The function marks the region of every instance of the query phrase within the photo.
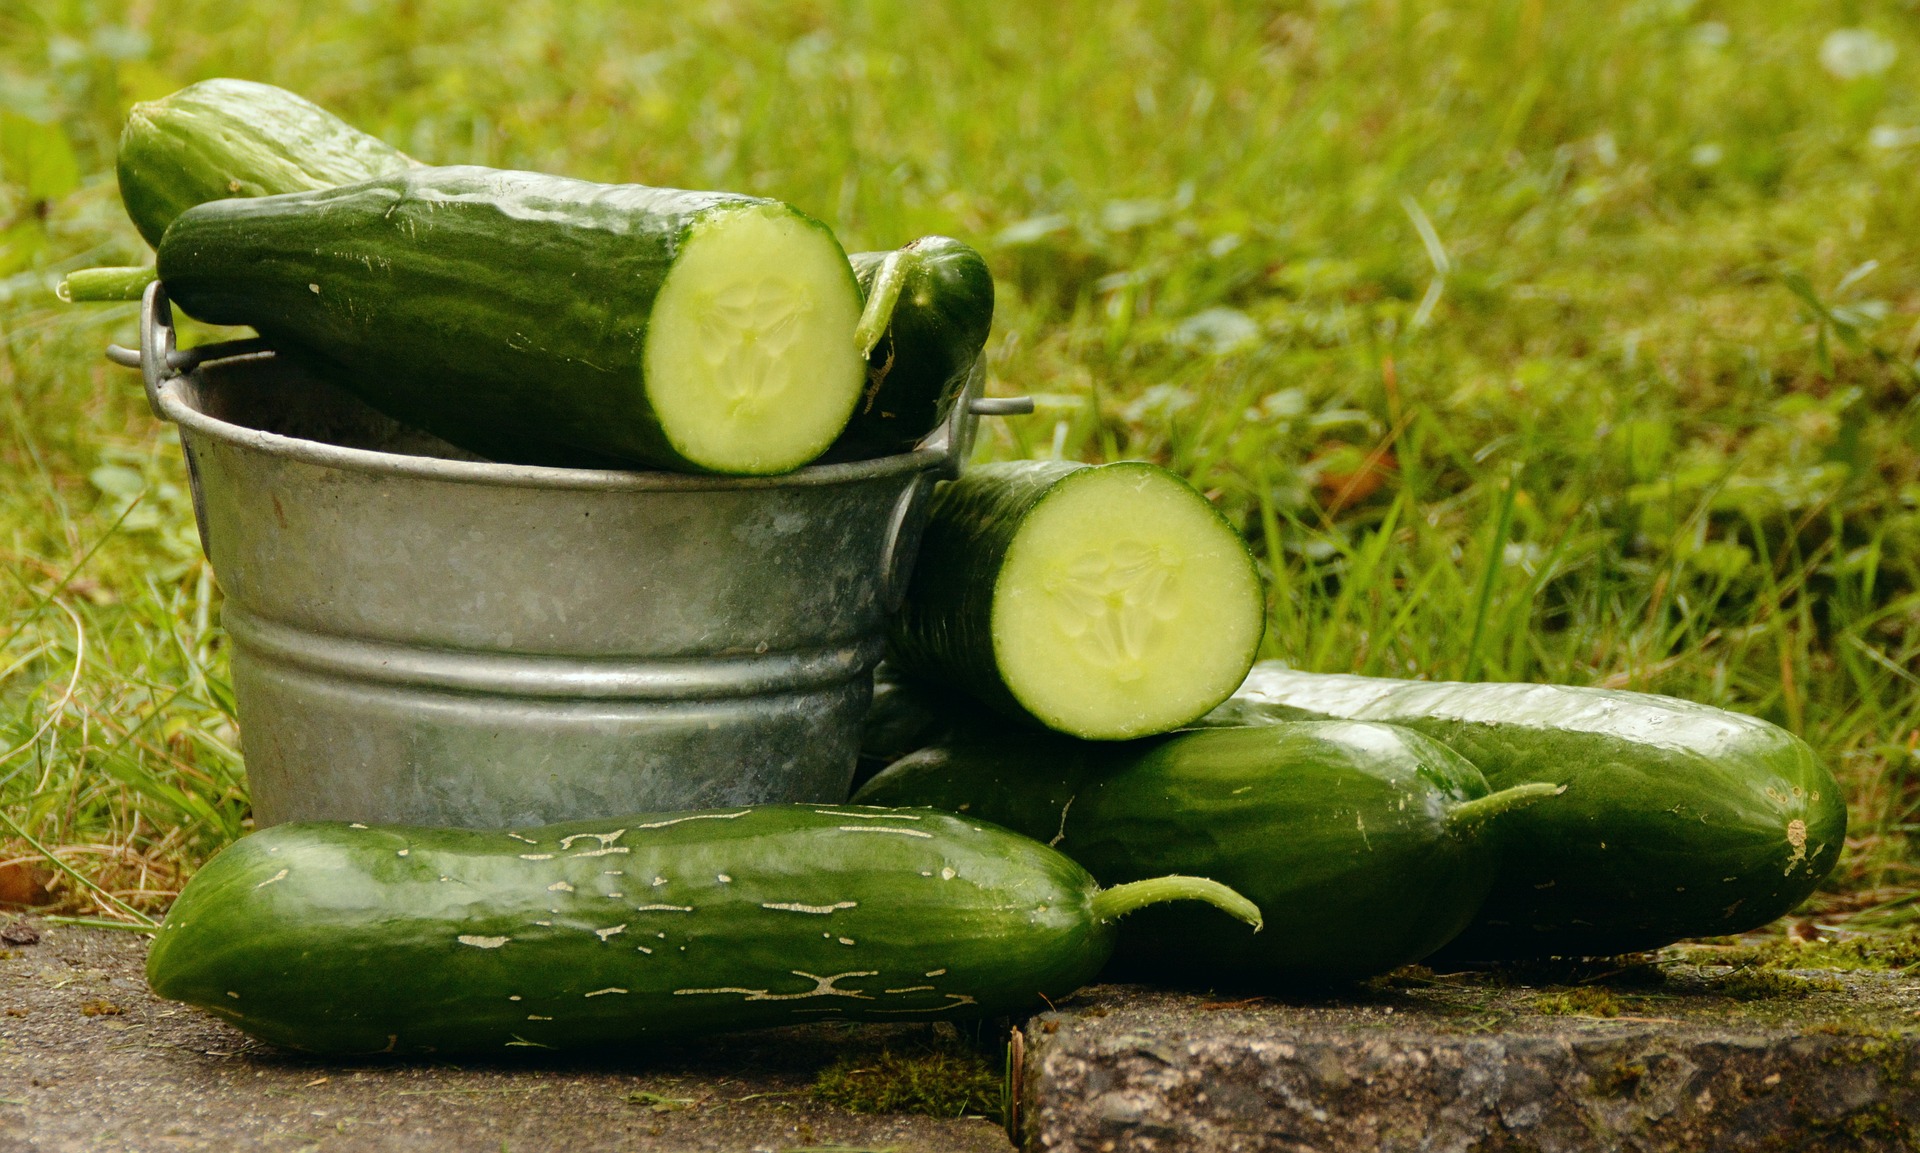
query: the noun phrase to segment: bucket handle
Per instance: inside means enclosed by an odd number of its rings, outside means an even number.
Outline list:
[[[989,397],[982,395],[986,374],[984,352],[977,357],[947,418],[915,447],[919,450],[930,450],[941,454],[937,463],[919,474],[896,500],[890,514],[883,554],[882,608],[889,615],[897,612],[904,600],[927,517],[927,504],[938,481],[956,479],[972,453],[979,417],[1029,414],[1035,410],[1031,397]]]
[[[121,366],[140,370],[151,411],[156,419],[169,421],[160,401],[160,392],[168,382],[210,360],[237,356],[273,352],[272,346],[260,337],[210,343],[187,349],[177,348],[173,316],[169,299],[160,281],[156,280],[147,285],[142,298],[139,348],[133,349],[110,343],[106,350],[106,359]]]

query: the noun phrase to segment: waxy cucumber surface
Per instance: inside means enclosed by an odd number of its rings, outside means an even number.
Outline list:
[[[453,166],[417,169],[340,188],[199,205],[176,218],[159,246],[158,269],[173,301],[198,320],[245,325],[322,357],[340,383],[384,412],[493,459],[519,463],[658,468],[743,474],[788,472],[818,457],[842,430],[864,382],[864,365],[851,338],[861,310],[858,289],[843,252],[826,227],[779,202],[731,194],[599,184],[533,173]]]
[[[1201,495],[1172,473],[1141,461],[1094,466],[1058,461],[1016,461],[975,466],[936,493],[904,605],[890,622],[888,659],[900,675],[962,690],[992,708],[1085,739],[1116,740],[1162,733],[1193,720],[1228,697],[1251,665],[1265,625],[1260,580],[1244,541]]]
[[[1527,958],[1551,955],[1603,955],[1657,947],[1682,938],[1740,932],[1765,924],[1798,906],[1833,868],[1845,841],[1846,810],[1837,782],[1803,741],[1760,719],[1671,697],[1559,685],[1436,683],[1299,672],[1262,662],[1230,701],[1204,723],[1231,724],[1312,717],[1367,719],[1406,726],[1442,742],[1475,763],[1495,789],[1533,781],[1565,786],[1564,795],[1501,822],[1505,862],[1483,912],[1446,954],[1465,959]]]
[[[796,805],[644,815],[516,830],[478,831],[315,823],[280,825],[243,838],[202,868],[171,909],[148,958],[148,978],[157,995],[198,1005],[269,1042],[320,1053],[512,1051],[618,1044],[642,1053],[648,1041],[693,1033],[834,1018],[939,1020],[1024,1009],[1090,980],[1109,956],[1114,926],[1094,915],[1095,883],[1085,870],[1054,850],[973,818],[856,806]]]
[[[131,220],[147,242],[157,248],[168,225],[186,209],[212,200],[291,193],[355,183],[410,168],[417,163],[403,153],[296,94],[274,86],[243,80],[219,78],[194,83],[159,100],[133,104],[119,144],[117,171],[120,196]]]
[[[1475,766],[1438,743],[1394,726],[1357,722],[1303,722],[1267,727],[1198,731],[1120,745],[1074,741],[1050,734],[982,735],[920,750],[879,773],[855,797],[868,804],[927,806],[991,820],[1056,846],[1109,885],[1165,872],[1192,873],[1221,880],[1257,903],[1272,926],[1258,935],[1230,932],[1178,905],[1142,910],[1121,924],[1118,964],[1175,983],[1268,986],[1357,980],[1418,960],[1444,945],[1472,919],[1493,879],[1497,856],[1488,830],[1522,805],[1544,808],[1558,802],[1544,786],[1493,799]]]
[[[836,459],[859,459],[909,451],[947,417],[989,335],[994,307],[994,282],[982,255],[961,240],[931,235],[918,239],[897,252],[854,253],[849,257],[864,296],[874,292],[876,276],[890,257],[899,256],[901,282],[888,330],[868,357],[866,388],[850,422],[831,452]]]

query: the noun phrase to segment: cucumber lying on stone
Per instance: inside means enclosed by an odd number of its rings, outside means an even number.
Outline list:
[[[1166,872],[1197,873],[1223,881],[1255,901],[1277,931],[1236,935],[1178,908],[1144,910],[1122,925],[1116,962],[1134,974],[1186,984],[1262,987],[1346,981],[1372,976],[1422,958],[1445,944],[1472,919],[1493,880],[1498,857],[1492,832],[1527,806],[1546,809],[1559,801],[1551,784],[1524,785],[1490,794],[1480,773],[1461,756],[1407,729],[1365,722],[1302,722],[1277,726],[1199,731],[1122,744],[1077,741],[1049,734],[981,734],[922,749],[885,769],[855,796],[860,803],[927,806],[993,821],[1054,845],[1108,884]]]
[[[291,342],[338,365],[338,382],[390,415],[485,456],[516,463],[650,467],[740,475],[785,473],[818,457],[841,432],[860,394],[866,369],[852,338],[862,304],[848,259],[826,226],[779,202],[738,195],[599,184],[534,173],[451,166],[417,169],[341,188],[202,204],[177,217],[159,246],[158,271],[173,301],[200,321],[252,325],[269,339]]]
[[[1802,902],[1833,869],[1844,843],[1847,815],[1839,785],[1806,744],[1785,730],[1753,717],[1666,696],[1562,685],[1441,683],[1301,672],[1262,662],[1236,695],[1202,724],[1239,725],[1334,717],[1381,721],[1414,729],[1449,746],[1478,766],[1495,789],[1542,781],[1566,788],[1563,796],[1503,821],[1504,864],[1485,908],[1445,955],[1462,959],[1518,959],[1560,955],[1604,955],[1653,948],[1687,937],[1736,933],[1767,924]]]
[[[855,806],[775,805],[644,815],[499,831],[309,823],[276,826],[239,840],[199,871],[172,907],[148,956],[147,977],[157,995],[199,1006],[274,1044],[325,1054],[505,1052],[615,1045],[634,1055],[659,1039],[832,1018],[930,1022],[1022,1010],[1068,993],[1099,971],[1113,946],[1114,919],[1147,903],[1194,896],[1259,927],[1258,910],[1222,884],[1195,877],[1163,877],[1101,890],[1084,869],[1046,846],[977,820],[936,813]]]
[[[1004,713],[1079,737],[1115,740],[1164,732],[1193,720],[1227,698],[1250,667],[1264,630],[1264,601],[1254,562],[1241,538],[1204,498],[1178,477],[1149,463],[1124,462],[1095,467],[1067,462],[1023,461],[976,466],[937,493],[904,604],[891,623],[888,658],[898,674],[962,690]]]

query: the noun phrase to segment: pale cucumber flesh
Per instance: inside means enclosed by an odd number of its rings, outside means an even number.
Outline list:
[[[698,466],[729,473],[773,473],[799,467],[823,453],[845,426],[865,381],[865,362],[853,338],[863,305],[846,256],[827,230],[779,206],[751,205],[710,212],[691,227],[659,293],[648,322],[644,366],[647,391],[665,436],[677,451]]]
[[[1119,739],[1161,732],[1188,722],[1231,694],[1249,669],[1265,625],[1260,582],[1242,540],[1203,498],[1175,476],[1151,466],[1122,464],[1076,472],[1061,480],[1023,521],[995,582],[991,624],[995,660],[1007,688],[1019,703],[1049,727],[1096,739]]]

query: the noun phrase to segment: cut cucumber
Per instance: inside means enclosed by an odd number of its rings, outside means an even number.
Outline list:
[[[1024,461],[978,466],[937,494],[905,605],[892,624],[890,658],[904,675],[940,681],[964,689],[990,705],[1069,734],[1092,739],[1123,739],[1169,731],[1200,716],[1231,694],[1250,667],[1264,629],[1264,607],[1259,579],[1245,543],[1209,503],[1180,478],[1151,464],[1126,462],[1097,467],[1061,462]]]
[[[739,462],[751,471],[797,466],[819,453],[815,447],[795,461],[793,444],[827,445],[842,431],[848,413],[839,402],[820,404],[821,383],[846,378],[860,357],[848,337],[859,318],[859,302],[846,293],[845,259],[836,242],[816,226],[782,206],[755,206],[703,217],[692,226],[659,293],[649,323],[644,362],[645,377],[662,383],[654,404],[669,441],[690,461]]]
[[[492,459],[532,464],[642,466],[741,475],[783,473],[814,460],[838,436],[860,395],[866,368],[853,339],[862,303],[849,262],[829,229],[784,204],[745,196],[592,183],[540,174],[458,167],[418,169],[338,189],[205,204],[185,211],[170,227],[159,249],[159,272],[175,304],[204,322],[254,325],[265,337],[331,357],[341,384],[386,413]]]

